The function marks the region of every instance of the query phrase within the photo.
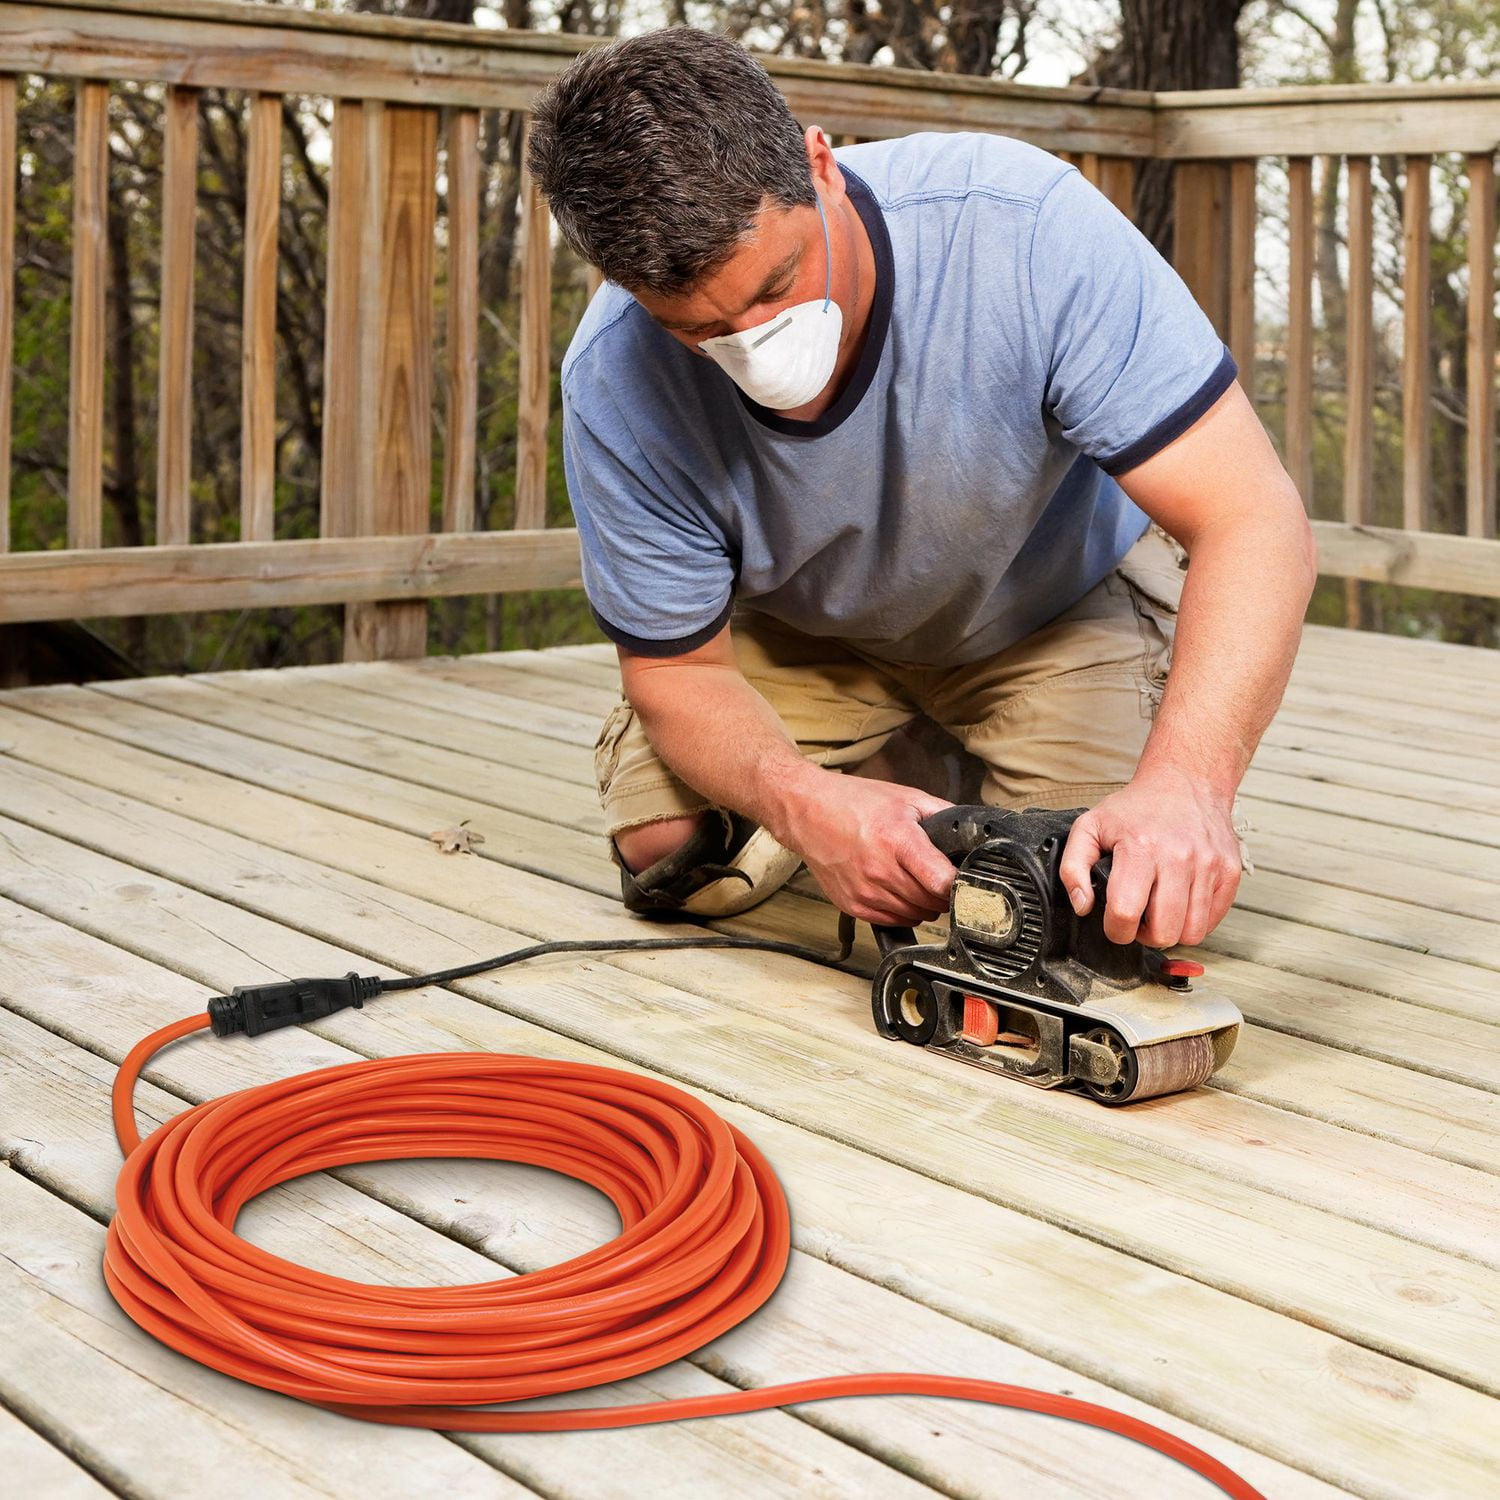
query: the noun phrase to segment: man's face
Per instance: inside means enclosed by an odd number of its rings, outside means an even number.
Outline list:
[[[659,324],[680,342],[697,353],[697,345],[707,339],[738,332],[771,320],[787,307],[822,298],[829,281],[820,216],[814,205],[787,208],[771,203],[762,209],[750,234],[728,259],[704,275],[692,289],[669,297],[638,289],[633,295]]]
[[[633,298],[677,341],[697,354],[703,341],[752,328],[803,302],[820,302],[828,285],[828,257],[823,250],[823,225],[814,203],[787,208],[769,201],[754,220],[754,227],[732,255],[705,275],[689,290],[669,297],[637,290]],[[838,204],[821,184],[814,183],[828,215],[832,254],[832,296],[843,311],[846,328],[851,300],[837,225]]]

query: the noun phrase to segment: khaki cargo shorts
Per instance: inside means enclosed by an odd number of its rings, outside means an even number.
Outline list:
[[[766,698],[806,757],[821,766],[856,768],[949,796],[1008,808],[1091,806],[1130,781],[1166,684],[1186,558],[1179,545],[1153,525],[1106,578],[1061,615],[1026,639],[987,659],[950,668],[900,666],[874,659],[832,639],[806,636],[748,609],[735,614],[731,632],[743,676]],[[657,757],[628,702],[623,701],[607,716],[596,746],[596,776],[609,837],[632,826],[706,810],[712,803],[675,776]],[[912,755],[903,752],[885,767],[892,739],[923,715],[973,757],[963,795],[907,773]]]

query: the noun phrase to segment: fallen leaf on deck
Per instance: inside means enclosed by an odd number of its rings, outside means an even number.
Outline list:
[[[435,831],[428,835],[429,839],[438,845],[440,851],[445,854],[458,853],[471,853],[475,847],[485,841],[484,835],[468,828],[467,819],[454,826]]]

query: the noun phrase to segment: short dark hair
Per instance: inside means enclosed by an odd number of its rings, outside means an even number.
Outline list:
[[[674,27],[615,42],[584,54],[547,87],[534,106],[527,162],[566,240],[577,253],[617,284],[663,295],[677,295],[730,255],[752,226],[767,197],[784,207],[814,203],[815,195],[802,132],[764,67],[732,39],[687,27]]]

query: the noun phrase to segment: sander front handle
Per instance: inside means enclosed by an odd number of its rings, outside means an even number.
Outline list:
[[[1028,826],[1028,813],[977,805],[956,805],[925,817],[920,826],[934,846],[958,868],[971,852],[993,839],[1009,835],[1025,843]],[[908,926],[871,926],[882,958],[901,948],[913,946],[917,941],[914,929]],[[1104,900],[1113,857],[1107,851],[1092,867],[1091,876],[1096,906]]]

